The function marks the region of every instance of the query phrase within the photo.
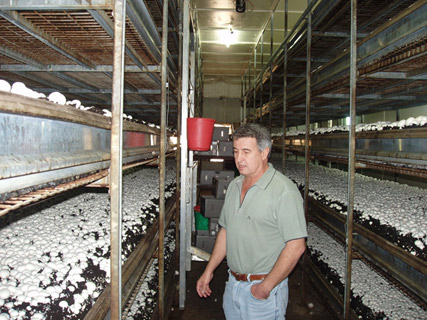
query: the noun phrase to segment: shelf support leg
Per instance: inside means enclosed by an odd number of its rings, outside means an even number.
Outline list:
[[[111,256],[110,260],[111,284],[111,319],[121,319],[122,281],[121,241],[122,237],[122,179],[123,119],[124,77],[124,55],[125,33],[126,7],[126,1],[122,0],[116,0],[114,8],[114,50],[113,73],[112,104],[111,146],[110,185],[110,209],[111,213],[110,222],[110,230]]]
[[[285,173],[286,155],[286,131],[287,123],[286,125],[287,99],[287,74],[288,52],[288,38],[287,40],[288,34],[288,0],[285,0],[284,17],[284,36],[285,42],[284,40],[283,66],[284,64],[283,73],[283,79],[284,77],[283,84],[283,130],[282,153],[282,172]]]
[[[311,42],[312,28],[311,24],[312,16],[311,9],[307,16],[307,47],[306,80],[306,121],[305,128],[306,126],[305,141],[305,177],[304,200],[304,209],[306,220],[308,215],[309,189],[309,168],[310,150],[309,146],[310,136],[310,118],[311,96]],[[310,0],[308,0],[308,6],[310,6]]]
[[[162,37],[162,47],[161,52],[162,56],[161,69],[161,113],[160,126],[161,130],[160,135],[160,154],[159,173],[160,177],[159,186],[159,222],[158,257],[158,284],[159,288],[158,297],[159,320],[164,318],[165,304],[165,293],[164,276],[165,272],[164,265],[164,240],[165,218],[165,170],[166,162],[165,158],[166,148],[166,130],[167,126],[166,119],[167,89],[168,68],[167,61],[167,56],[168,52],[167,48],[168,44],[168,0],[163,0],[163,14]]]
[[[187,252],[189,249],[187,246],[187,233],[192,231],[187,229],[192,226],[187,225],[187,194],[189,191],[189,181],[188,158],[187,135],[188,100],[189,86],[189,58],[190,30],[189,7],[189,0],[184,0],[182,4],[183,16],[183,23],[182,30],[183,34],[182,63],[182,98],[181,121],[181,135],[180,139],[181,153],[181,165],[180,163],[181,175],[180,202],[180,247],[179,286],[179,308],[184,309],[186,290],[186,262]]]
[[[355,136],[356,106],[357,65],[357,0],[351,0],[351,30],[350,53],[350,117],[349,140],[348,169],[348,201],[347,216],[346,255],[346,266],[345,281],[344,304],[344,319],[350,319],[351,278],[353,247],[353,228],[354,194],[355,172],[355,150],[356,140]]]

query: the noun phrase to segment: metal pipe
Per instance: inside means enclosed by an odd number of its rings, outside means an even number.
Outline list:
[[[165,212],[165,171],[166,162],[165,158],[166,148],[166,130],[167,126],[166,119],[167,89],[168,67],[167,62],[168,28],[168,0],[163,0],[163,14],[162,37],[161,60],[161,96],[160,143],[159,176],[160,174],[159,189],[159,221],[158,256],[158,284],[159,288],[158,295],[158,310],[159,320],[164,318],[165,305],[164,301],[165,297],[164,284],[164,275],[165,271],[164,266],[164,244]]]
[[[273,79],[273,71],[272,67],[273,63],[271,59],[270,60],[270,72],[269,101],[269,128],[271,133],[272,119],[272,97],[273,83],[272,85]],[[271,18],[271,30],[270,35],[271,33],[270,42],[270,58],[272,57],[273,51],[273,46],[274,22],[274,13],[273,11]]]
[[[344,304],[344,318],[349,320],[350,314],[351,282],[352,259],[353,255],[353,226],[354,204],[355,172],[356,137],[355,131],[356,111],[357,60],[357,0],[351,0],[351,30],[350,53],[350,118],[349,139],[348,162],[348,198],[347,219],[346,252],[346,266],[345,281]]]
[[[244,105],[243,100],[244,84],[244,75],[241,76],[241,81],[240,85],[241,89],[240,98],[240,106],[241,104],[240,113],[240,124],[244,123],[243,122],[243,107],[244,109],[243,103]]]
[[[182,35],[183,22],[183,18],[182,1],[180,1],[179,16],[179,36],[178,69],[178,74],[177,97],[178,101],[177,110],[177,144],[178,146],[176,156],[176,181],[177,187],[176,192],[178,196],[181,195],[181,172],[180,168],[181,160],[181,137],[182,127],[181,125],[182,119],[182,55],[183,33]],[[176,243],[175,258],[176,266],[180,267],[180,256],[181,252],[180,233],[180,196],[176,198],[175,226],[176,236]],[[178,293],[181,294],[181,285]],[[181,308],[181,305],[178,306]]]
[[[257,49],[255,46],[254,53],[254,68],[253,85],[253,100],[254,115],[256,115],[256,86],[255,82],[256,76],[256,71],[257,53]],[[254,122],[256,118],[254,116]]]
[[[188,182],[186,194],[186,202],[187,206],[186,213],[186,226],[187,230],[186,239],[186,271],[191,271],[191,254],[189,250],[191,244],[193,208],[195,206],[195,202],[193,205],[193,194],[195,198],[195,193],[197,189],[196,178],[197,180],[197,169],[194,168],[194,163],[193,159],[194,153],[190,150],[188,153],[188,166],[187,170],[188,174]],[[193,35],[190,39],[190,80],[189,103],[189,109],[190,115],[195,116],[194,93],[195,93],[194,87],[195,81],[195,68],[196,70],[195,61],[195,38]],[[196,176],[193,175],[196,170]]]
[[[284,47],[284,53],[283,58],[284,62],[283,75],[284,78],[283,83],[283,130],[282,153],[282,172],[285,173],[286,155],[286,129],[287,123],[286,125],[287,101],[287,77],[288,51],[288,47],[287,40],[285,40]],[[284,38],[287,39],[288,19],[288,0],[285,0],[284,21]]]
[[[112,115],[111,134],[111,156],[110,179],[110,208],[111,212],[110,225],[110,236],[111,258],[110,262],[111,276],[111,319],[121,319],[122,281],[121,245],[122,233],[122,166],[123,124],[124,78],[124,56],[125,34],[126,10],[126,0],[116,0],[114,7],[114,50],[113,73]]]
[[[263,98],[263,82],[264,58],[264,31],[263,31],[261,39],[261,67],[260,78],[261,76],[260,83],[260,117],[259,121],[261,125],[262,123],[262,116]],[[254,79],[254,84],[256,88],[256,76]]]
[[[247,98],[245,94],[244,99],[244,104],[243,109],[244,107],[243,114],[243,122],[242,124],[247,122],[246,118],[247,116],[247,109],[246,111],[247,105]]]
[[[181,170],[180,211],[180,263],[179,278],[180,282],[179,299],[179,308],[182,309],[184,308],[186,292],[186,258],[187,254],[186,239],[187,235],[185,234],[188,232],[186,222],[186,192],[188,192],[188,172],[187,168],[188,160],[187,133],[188,101],[189,75],[189,46],[190,30],[189,7],[189,0],[183,0],[183,28],[182,71],[182,99],[181,122],[181,137],[180,141],[181,149],[181,161],[180,166]]]
[[[75,176],[82,175],[108,168],[110,165],[110,161],[106,160],[102,161],[84,164],[79,164],[69,167],[60,168],[52,170],[16,176],[8,178],[0,179],[0,195],[10,192],[40,185],[53,181],[56,181],[69,178]],[[142,153],[138,155],[132,155],[125,158],[124,163],[132,162],[148,158],[153,156],[152,153],[157,151],[155,147],[149,147],[146,153]]]
[[[312,28],[311,24],[312,16],[311,11],[309,11],[307,17],[307,51],[306,74],[306,120],[305,127],[306,125],[305,144],[305,178],[304,201],[304,208],[305,216],[308,217],[309,184],[309,170],[310,150],[309,146],[310,136],[310,117],[311,95],[311,36]],[[308,7],[310,4],[310,0],[308,0]]]

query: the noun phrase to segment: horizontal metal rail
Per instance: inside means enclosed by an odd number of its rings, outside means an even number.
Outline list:
[[[0,203],[0,217],[12,211],[46,199],[57,195],[70,190],[86,185],[103,178],[108,175],[108,170],[104,170],[102,171],[84,178],[79,179],[71,182],[58,185],[52,188],[47,188],[25,194],[18,197],[10,198],[6,201]]]
[[[380,163],[367,159],[365,160],[356,153],[356,169],[369,169],[378,170],[410,176],[423,178],[427,178],[427,167],[424,160],[408,160],[404,162],[397,162],[402,159],[392,158],[394,159],[387,159],[387,163]],[[341,154],[339,155],[315,152],[311,152],[310,159],[315,160],[325,161],[333,163],[348,164],[347,154]],[[304,157],[304,150],[300,147],[291,147],[287,146],[287,154],[292,155]],[[280,146],[274,143],[273,148],[280,150]],[[421,165],[425,168],[417,168],[418,165]],[[414,167],[409,167],[408,165],[414,165]],[[401,165],[403,164],[407,165],[404,167]]]
[[[66,183],[60,184],[54,187],[45,188],[32,192],[23,194],[19,196],[7,199],[6,201],[0,202],[0,217],[10,212],[49,198],[50,198],[79,187],[87,186],[109,176],[109,170],[102,170],[102,171],[92,174],[86,177],[82,178]],[[151,163],[157,161],[157,157],[143,161],[123,166],[123,169],[127,169],[133,167]],[[100,186],[108,187],[108,184],[104,184]],[[94,186],[98,186],[95,183]]]
[[[43,118],[53,119],[81,124],[97,128],[105,129],[109,130],[111,127],[111,118],[94,112],[79,110],[70,106],[61,105],[44,100],[31,98],[11,93],[0,91],[0,112],[17,114]],[[160,129],[146,125],[128,121],[124,121],[123,126],[123,131],[132,131],[148,133],[156,135],[160,135]]]
[[[87,164],[79,165],[52,170],[30,174],[20,175],[15,177],[0,179],[0,195],[6,195],[11,192],[18,191],[28,188],[36,187],[48,183],[72,178],[76,176],[88,174],[109,168],[110,166],[110,160],[106,160]],[[123,163],[131,163],[153,157],[155,155],[159,152],[150,149],[154,148],[149,148],[150,150],[139,154],[123,158]]]
[[[356,139],[402,139],[406,138],[410,139],[421,138],[427,138],[427,127],[419,127],[421,128],[395,129],[386,130],[378,131],[374,131],[356,132]],[[339,132],[335,133],[317,134],[319,135],[311,134],[310,137],[311,140],[348,140],[348,132]],[[291,136],[287,135],[285,138],[291,140],[304,139],[304,134],[299,134],[301,135]]]

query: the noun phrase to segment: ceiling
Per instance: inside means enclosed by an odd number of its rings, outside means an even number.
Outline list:
[[[256,49],[256,68],[259,72],[262,66],[268,62],[271,48],[275,51],[283,41],[285,32],[285,0],[246,0],[246,9],[244,13],[236,12],[236,0],[193,0],[194,16],[197,26],[200,44],[202,63],[202,71],[205,82],[223,81],[240,83],[241,79],[252,60],[252,72],[254,61],[254,54]],[[288,0],[288,31],[290,31],[306,8],[306,1],[296,0]],[[228,48],[224,41],[230,33],[230,29],[233,29],[234,42]],[[270,46],[273,40],[273,47]]]

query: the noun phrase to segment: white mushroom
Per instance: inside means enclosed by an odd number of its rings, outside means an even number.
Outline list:
[[[78,109],[79,109],[81,105],[81,101],[76,99],[75,99],[71,101],[67,101],[66,103],[67,105],[71,105]]]
[[[0,79],[0,91],[9,92],[10,92],[11,88],[10,84],[6,80]]]
[[[56,92],[56,91],[49,94],[48,99],[50,101],[61,105],[65,105],[66,103],[66,99],[64,95],[59,92]]]

